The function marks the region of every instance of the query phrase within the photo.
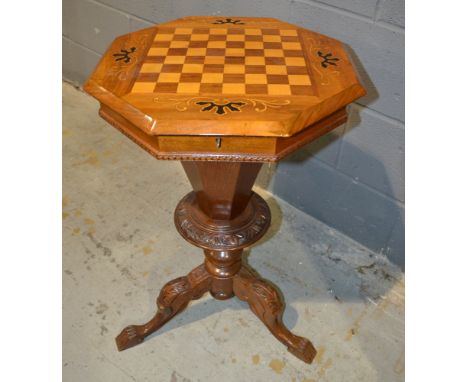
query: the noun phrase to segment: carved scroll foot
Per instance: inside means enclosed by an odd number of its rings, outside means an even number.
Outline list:
[[[202,297],[204,293],[210,290],[211,284],[211,277],[206,270],[204,264],[192,270],[186,277],[178,278],[167,283],[162,289],[157,300],[158,311],[150,321],[142,325],[132,325],[125,328],[116,338],[116,343],[119,351],[125,350],[138,344],[144,341],[144,338],[156,331],[160,328],[172,318],[186,308],[190,301]]]
[[[287,347],[290,352],[297,357],[307,363],[311,363],[317,353],[311,342],[305,338],[297,336],[290,332],[285,326],[282,320],[284,305],[276,288],[270,283],[260,278],[251,270],[248,267],[244,266],[234,278],[234,293],[240,300],[248,302],[251,309],[256,315],[267,327],[274,336]]]

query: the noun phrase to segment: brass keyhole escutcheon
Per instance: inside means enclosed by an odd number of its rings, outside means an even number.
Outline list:
[[[216,140],[216,146],[219,150],[221,147],[222,139],[219,137],[217,137]]]

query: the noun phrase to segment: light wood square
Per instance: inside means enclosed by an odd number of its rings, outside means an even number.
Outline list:
[[[245,58],[245,64],[248,65],[265,65],[265,58],[260,56],[248,56],[246,57]]]
[[[290,86],[285,84],[269,84],[268,87],[268,94],[271,95],[291,95],[291,93]]]
[[[266,42],[281,42],[281,37],[277,35],[264,35],[263,37],[263,41]]]
[[[204,41],[208,40],[209,35],[207,34],[194,34],[192,35],[191,36],[191,41]]]
[[[297,36],[297,30],[290,30],[284,29],[286,30],[280,30],[280,35],[283,36]]]
[[[169,34],[157,33],[154,38],[154,41],[169,41],[173,39],[173,34]]]
[[[213,35],[223,35],[227,34],[227,29],[225,28],[210,28],[209,32]]]
[[[226,40],[229,41],[243,41],[245,40],[245,36],[240,34],[238,35],[233,35],[229,34],[226,36]]]
[[[241,74],[245,73],[245,66],[243,65],[234,65],[226,64],[224,67],[224,73],[229,74]]]
[[[185,61],[185,56],[167,56],[164,61],[165,64],[183,64]]]
[[[150,48],[148,52],[148,56],[166,56],[168,52],[168,48]]]
[[[257,41],[246,41],[245,44],[245,48],[248,49],[263,49],[263,42]]]
[[[293,66],[305,66],[305,59],[302,57],[286,57],[285,60],[286,65]]]
[[[188,48],[187,51],[186,55],[189,56],[205,56],[206,54],[206,48]]]
[[[300,43],[298,42],[283,42],[282,45],[283,49],[294,50],[302,50],[302,47]]]
[[[311,85],[310,77],[307,75],[288,75],[288,78],[289,84],[294,85]]]
[[[223,94],[245,94],[245,84],[244,84],[224,83],[222,89]]]
[[[184,64],[182,68],[182,73],[202,73],[203,71],[203,64]]]
[[[189,41],[171,41],[170,44],[170,48],[187,48],[189,44]]]
[[[241,48],[227,48],[225,52],[225,56],[234,56],[241,57],[245,56],[245,49]]]
[[[140,71],[142,73],[159,73],[162,67],[162,64],[156,63],[144,63],[141,68]]]
[[[256,29],[249,28],[245,29],[245,34],[248,35],[261,35],[262,33],[261,29]]]
[[[283,75],[287,74],[287,70],[286,66],[282,65],[266,65],[266,74],[278,74]]]
[[[207,47],[210,48],[225,48],[226,46],[226,41],[208,41],[208,43]]]
[[[200,87],[200,83],[179,83],[177,89],[177,93],[183,93],[194,94],[198,94],[199,92]]]
[[[267,78],[266,74],[246,74],[245,76],[246,84],[267,84]]]
[[[202,76],[201,83],[222,83],[223,81],[223,73],[203,73]]]
[[[179,82],[181,73],[160,73],[158,78],[158,82]]]
[[[204,63],[207,64],[224,64],[225,60],[225,57],[223,56],[206,56],[204,60]]]
[[[264,52],[265,57],[283,57],[284,55],[284,51],[281,49],[265,49]]]
[[[155,83],[151,82],[135,82],[132,88],[132,92],[135,93],[152,93],[154,89],[155,85]]]

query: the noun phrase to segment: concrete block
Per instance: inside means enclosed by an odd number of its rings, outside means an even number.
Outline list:
[[[349,119],[343,139],[340,156],[338,162],[337,168],[359,181],[399,201],[404,201],[404,130],[401,124],[364,108],[353,106],[349,115]]]
[[[129,32],[129,17],[122,13],[104,5],[86,0],[64,0],[63,9],[63,34],[70,39],[98,53],[104,53],[112,41],[118,36]]]
[[[400,216],[400,208],[398,204],[360,183],[356,182],[327,165],[315,160],[307,161],[306,166],[297,163],[287,162],[280,163],[273,185],[273,192],[290,203],[297,208],[342,232],[369,248],[377,252],[384,252],[388,244],[388,239],[397,220]]]
[[[368,92],[367,96],[360,99],[359,103],[367,106],[388,116],[404,121],[404,34],[400,32],[380,26],[374,23],[352,15],[334,11],[320,7],[312,3],[293,1],[291,8],[291,22],[340,40],[347,44],[348,50],[359,73],[364,85]]]
[[[133,32],[142,29],[148,28],[154,26],[155,24],[139,18],[133,16],[129,16],[130,27],[130,32]]]
[[[77,84],[82,85],[84,82],[94,69],[98,62],[101,56],[92,51],[81,46],[63,36],[62,41],[62,63],[63,77],[67,80]]]
[[[351,1],[335,0],[321,0],[313,1],[313,0],[309,2],[311,2],[320,4],[321,3],[352,12],[370,17],[373,17],[376,8],[377,0],[355,0]]]
[[[173,1],[166,0],[162,1],[140,0],[100,0],[100,2],[119,10],[138,17],[139,18],[146,20],[150,23],[158,24],[164,22],[171,20],[173,17],[172,5]],[[189,15],[188,13],[183,16]]]
[[[398,218],[392,231],[384,253],[392,263],[398,265],[401,269],[405,270],[405,236],[404,211],[403,207],[400,211],[400,217]]]
[[[383,0],[379,5],[377,20],[387,22],[404,28],[405,24],[405,7],[404,0]]]

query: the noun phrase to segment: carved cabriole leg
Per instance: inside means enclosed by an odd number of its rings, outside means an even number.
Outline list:
[[[270,283],[258,277],[247,266],[243,265],[241,269],[234,278],[233,286],[235,295],[241,300],[248,302],[251,309],[256,315],[268,328],[273,335],[281,342],[286,345],[289,351],[297,357],[307,363],[311,363],[316,354],[316,351],[311,342],[305,338],[297,336],[290,332],[285,326],[282,320],[284,305],[276,288]]]
[[[143,325],[132,325],[125,328],[116,338],[117,348],[121,351],[129,348],[143,342],[144,338],[148,336],[160,328],[173,317],[185,309],[191,300],[198,299],[211,288],[211,278],[204,265],[204,263],[193,270],[186,276],[178,278],[167,283],[162,289],[157,300],[158,311],[150,321]]]

